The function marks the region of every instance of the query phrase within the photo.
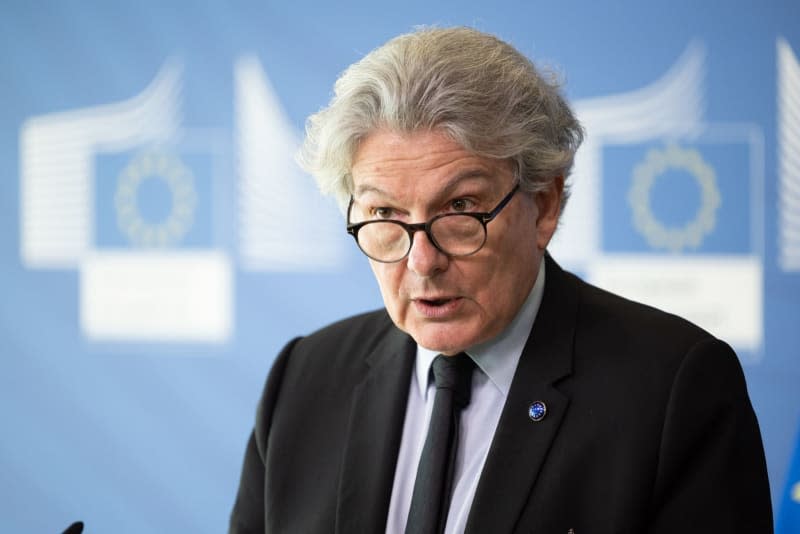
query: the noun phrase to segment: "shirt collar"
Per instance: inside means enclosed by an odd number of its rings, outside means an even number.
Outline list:
[[[507,396],[522,352],[529,336],[539,309],[544,291],[545,277],[545,262],[542,258],[536,280],[528,296],[514,319],[504,331],[491,340],[468,348],[466,352],[502,393]],[[440,353],[418,345],[415,371],[417,384],[422,397],[426,399],[432,361]]]

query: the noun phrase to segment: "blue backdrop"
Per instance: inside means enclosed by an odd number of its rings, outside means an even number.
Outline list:
[[[800,5],[796,2],[537,2],[291,2],[5,2],[0,9],[0,305],[0,532],[57,532],[81,518],[92,532],[224,532],[258,395],[273,358],[286,340],[347,315],[382,305],[368,265],[344,233],[340,213],[292,162],[306,117],[328,102],[337,73],[389,38],[419,25],[468,25],[497,34],[559,74],[589,133],[573,175],[574,193],[552,251],[559,262],[601,285],[686,315],[733,344],[741,358],[764,437],[776,513],[782,533],[800,532],[800,459],[795,459],[800,418],[800,109]]]

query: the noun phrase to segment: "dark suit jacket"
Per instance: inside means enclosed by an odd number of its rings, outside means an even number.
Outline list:
[[[602,534],[772,533],[770,497],[761,438],[737,358],[728,345],[684,320],[596,289],[563,271],[548,257],[546,286],[540,310],[520,360],[475,496],[466,531],[472,533]],[[384,310],[345,320],[287,345],[273,364],[258,410],[255,428],[247,447],[239,490],[231,519],[231,533],[376,533],[384,531],[415,353],[414,340],[396,328]],[[526,415],[531,402],[545,401],[548,415],[536,423]]]

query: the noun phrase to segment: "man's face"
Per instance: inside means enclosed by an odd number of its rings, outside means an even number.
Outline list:
[[[558,179],[549,192],[535,195],[519,191],[488,226],[486,243],[476,254],[464,257],[449,257],[435,248],[423,232],[415,232],[411,252],[401,261],[388,264],[370,260],[388,312],[397,326],[409,334],[422,346],[447,354],[453,354],[497,336],[512,321],[534,284],[541,258],[557,223],[562,181]],[[439,132],[420,132],[406,135],[379,130],[362,140],[353,163],[354,201],[351,222],[388,218],[410,223],[424,222],[441,213],[491,211],[515,184],[512,166],[509,162],[476,156]]]

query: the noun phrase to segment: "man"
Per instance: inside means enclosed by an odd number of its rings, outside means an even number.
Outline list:
[[[368,257],[382,294],[386,309],[345,320],[287,345],[274,363],[261,400],[231,520],[231,532],[352,533],[393,532],[548,533],[767,533],[773,530],[762,442],[737,358],[726,344],[682,319],[606,293],[561,270],[546,252],[568,194],[565,182],[583,133],[554,84],[542,77],[525,57],[501,40],[468,28],[421,30],[392,40],[349,68],[337,81],[331,105],[310,119],[302,160],[326,192],[336,194],[347,212],[348,230]]]

